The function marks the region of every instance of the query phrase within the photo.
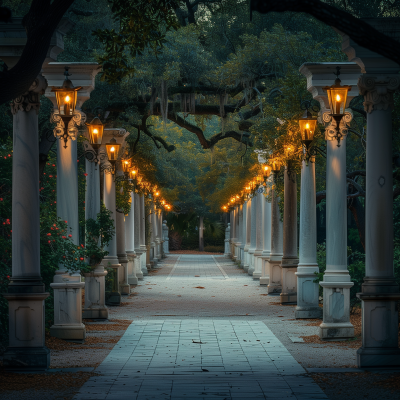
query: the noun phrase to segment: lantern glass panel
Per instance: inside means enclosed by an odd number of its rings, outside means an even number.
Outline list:
[[[110,162],[114,162],[117,160],[118,154],[119,149],[120,145],[116,143],[107,143],[106,146],[107,151],[108,159]]]
[[[314,138],[314,137],[317,121],[316,119],[300,119],[299,122],[300,129],[301,133],[302,141],[306,141],[311,142]]]
[[[123,160],[122,163],[123,172],[128,173],[129,173],[130,163],[128,160]]]
[[[66,89],[57,90],[55,91],[56,95],[57,104],[60,115],[68,116],[72,116],[74,112],[77,100],[77,93],[76,89],[68,89],[64,88]]]
[[[103,136],[104,129],[104,125],[101,123],[100,119],[96,117],[97,118],[94,118],[90,124],[86,124],[88,128],[90,143],[98,147],[101,145]]]

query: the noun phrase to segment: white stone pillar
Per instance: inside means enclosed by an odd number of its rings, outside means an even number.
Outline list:
[[[393,94],[400,86],[399,74],[368,75],[360,77],[358,84],[361,93],[364,97],[364,107],[367,114],[367,128],[366,207],[365,211],[366,217],[366,272],[362,287],[362,293],[357,295],[362,301],[362,346],[357,352],[357,363],[359,367],[377,367],[400,366],[400,351],[398,343],[398,312],[397,305],[400,298],[399,287],[394,276],[393,259],[393,185],[392,146],[392,112],[394,105]]]
[[[104,257],[103,263],[104,267],[113,268],[113,274],[114,284],[112,292],[108,296],[105,303],[112,305],[119,305],[121,300],[121,293],[120,295],[118,284],[120,280],[119,275],[119,270],[121,266],[118,259],[117,252],[117,238],[115,233],[106,248],[109,254]],[[111,212],[111,217],[114,223],[114,232],[116,233],[117,222],[116,219],[116,194],[114,178],[110,171],[110,165],[108,161],[103,164],[104,170],[104,186],[103,199],[105,207]]]
[[[147,264],[150,266],[147,262],[147,247],[145,243],[146,232],[145,223],[145,217],[146,219],[145,210],[145,202],[144,195],[141,195],[140,198],[140,247],[143,253],[142,252],[141,261],[141,270],[144,276],[148,274],[148,271]]]
[[[3,294],[9,305],[9,346],[3,354],[3,365],[7,370],[18,369],[46,370],[50,364],[50,352],[45,346],[45,324],[44,301],[49,295],[45,290],[40,271],[40,229],[39,174],[39,152],[38,115],[40,104],[40,97],[47,85],[45,80],[40,74],[35,80],[29,91],[13,101],[11,108],[13,115],[12,218],[12,273],[7,294]]]
[[[264,206],[265,200],[263,194],[264,188],[260,187],[257,193],[256,230],[256,248],[254,254],[254,262],[255,262],[254,266],[253,279],[258,280],[262,277],[262,269],[263,261],[262,257],[264,240],[263,233]]]
[[[157,267],[157,264],[158,260],[155,255],[156,251],[156,244],[157,226],[155,218],[155,207],[153,202],[151,202],[149,220],[151,232],[150,254],[150,269],[153,268]]]
[[[230,243],[229,245],[230,239],[230,223],[228,223],[226,228],[225,231],[225,239],[224,241],[225,245],[225,249],[224,256],[228,257],[231,255],[230,250]]]
[[[137,285],[138,279],[136,275],[135,260],[137,256],[135,252],[135,210],[135,196],[134,192],[131,192],[131,208],[129,212],[125,217],[125,249],[128,260],[128,266],[127,264],[128,274],[128,283],[131,287]]]
[[[317,260],[317,252],[316,248],[317,240],[316,201],[315,176],[315,159],[313,156],[307,165],[305,161],[302,162],[301,179],[300,204],[300,225],[299,262],[296,274],[297,276],[297,305],[295,315],[295,319],[306,318],[321,318],[322,314],[322,310],[319,306],[319,288],[318,283],[314,282],[319,271]]]
[[[105,277],[107,274],[101,261],[96,267],[95,265],[90,273],[85,273],[85,301],[84,308],[82,311],[83,318],[98,319],[108,319],[108,309],[105,304]],[[85,158],[86,182],[85,205],[85,216],[86,220],[91,218],[95,220],[97,219],[97,215],[100,211],[100,165]]]
[[[249,266],[249,257],[250,259],[248,252],[250,247],[251,229],[251,200],[249,197],[246,203],[246,228],[245,226],[246,232],[245,240],[244,255],[244,264],[243,269],[247,272],[248,272]]]
[[[139,280],[143,280],[143,273],[141,268],[142,266],[143,250],[140,245],[140,239],[141,231],[140,233],[141,215],[140,211],[141,205],[141,199],[138,193],[132,193],[134,198],[134,204],[133,202],[134,210],[134,249],[136,256],[134,260],[134,264],[136,275]],[[147,268],[146,271],[147,273]]]
[[[255,260],[254,255],[256,248],[256,232],[257,208],[257,204],[258,200],[256,195],[254,195],[251,200],[251,215],[250,246],[248,251],[249,261],[248,275],[252,276],[254,271],[255,271]]]
[[[238,205],[237,228],[237,240],[236,245],[237,259],[239,267],[243,265],[241,257],[241,248],[243,240],[242,241],[242,236],[243,212],[243,207],[242,205]]]
[[[271,251],[271,204],[266,198],[263,204],[263,218],[262,225],[264,244],[263,242],[262,263],[262,275],[260,278],[260,285],[269,285],[269,259]]]
[[[82,290],[86,284],[81,281],[81,276],[79,272],[71,274],[66,270],[63,264],[59,264],[59,268],[55,274],[53,283],[50,285],[53,289],[54,293],[54,323],[50,328],[50,332],[51,336],[69,340],[84,340],[86,332],[85,327],[82,322]],[[69,139],[66,149],[62,140],[57,140],[57,216],[67,222],[69,232],[72,236],[72,240],[75,245],[79,246],[78,189],[77,146],[77,141]]]
[[[295,274],[297,271],[297,265],[299,261],[297,249],[297,191],[296,174],[290,170],[290,160],[287,167],[285,165],[284,178],[284,205],[283,238],[283,253],[281,266],[282,268],[281,272],[282,276],[281,281],[282,287],[282,291],[280,295],[281,304],[292,303],[297,303],[297,279]]]
[[[164,220],[163,223],[163,241],[164,239],[163,246],[164,255],[169,254],[169,231],[166,220]],[[225,239],[226,241],[226,238]]]
[[[230,250],[231,257],[233,260],[234,252],[233,242],[234,240],[234,210],[233,208],[230,212]]]
[[[283,222],[282,224],[279,208],[279,198],[276,197],[275,190],[272,188],[271,201],[271,250],[270,257],[268,262],[269,276],[270,277],[268,287],[267,285],[268,294],[273,293],[279,293],[282,291],[281,276],[281,265],[283,253]]]
[[[237,211],[236,207],[233,207],[231,214],[232,219],[231,220],[231,232],[232,238],[231,238],[232,258],[235,262],[236,259],[236,246],[235,246],[237,238],[236,237],[237,232],[236,231],[236,223]]]
[[[323,322],[320,326],[319,334],[322,339],[346,338],[354,336],[354,328],[350,321],[350,289],[353,285],[347,267],[347,199],[346,176],[346,136],[343,136],[340,148],[335,140],[327,140],[326,179],[326,268],[323,280],[320,284],[323,288],[324,305],[323,310]]]
[[[241,265],[240,263],[241,268],[244,268],[245,260],[245,254],[244,250],[246,243],[246,237],[247,217],[247,201],[245,201],[242,206],[242,213],[241,234],[241,243],[240,247],[241,259]]]

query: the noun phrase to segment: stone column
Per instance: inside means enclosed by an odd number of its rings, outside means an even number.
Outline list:
[[[282,286],[281,299],[281,304],[292,303],[297,303],[297,281],[296,277],[297,265],[299,261],[297,249],[297,186],[295,173],[290,170],[290,160],[287,167],[285,165],[284,178],[284,199],[283,244],[283,253],[281,266],[282,268],[281,272],[282,276],[281,281]]]
[[[268,262],[269,276],[270,277],[268,287],[267,285],[268,294],[273,293],[279,293],[282,291],[281,276],[281,265],[283,253],[283,224],[281,220],[279,208],[279,198],[276,197],[275,191],[272,187],[271,202],[271,250],[270,257]]]
[[[108,319],[108,309],[105,304],[105,277],[107,274],[101,261],[96,267],[95,265],[90,273],[85,273],[85,304],[82,313],[83,318],[98,319]],[[100,165],[85,158],[86,182],[85,205],[85,216],[86,220],[91,218],[95,220],[97,219],[97,215],[100,211]],[[85,148],[89,146],[87,142]]]
[[[140,212],[141,204],[141,197],[136,193],[132,193],[134,198],[133,204],[134,208],[134,249],[136,256],[134,259],[134,264],[136,275],[139,280],[143,280],[143,273],[141,267],[142,266],[143,250],[140,245],[140,240],[141,230],[140,232],[141,216]],[[146,271],[147,273],[147,268]]]
[[[230,239],[230,223],[228,223],[226,228],[225,231],[225,238],[224,242],[225,246],[224,256],[228,257],[232,254],[230,252],[230,247],[229,243]]]
[[[259,280],[262,275],[262,267],[263,261],[262,257],[264,240],[263,235],[263,230],[264,208],[265,199],[263,193],[264,190],[261,186],[258,190],[257,197],[256,225],[256,248],[254,254],[254,266],[253,279]]]
[[[234,207],[231,213],[231,236],[232,234],[231,242],[231,246],[232,258],[235,262],[236,258],[236,248],[235,244],[237,239],[236,236],[237,232],[236,231],[236,225],[237,211],[236,207]]]
[[[140,247],[142,251],[141,270],[144,276],[148,274],[147,263],[147,247],[145,243],[146,232],[145,215],[145,202],[144,195],[141,195],[140,198]]]
[[[50,328],[50,335],[56,337],[68,340],[84,340],[86,331],[82,321],[82,290],[86,284],[81,281],[81,276],[79,272],[71,274],[67,271],[63,264],[59,264],[58,269],[55,274],[53,282],[50,286],[54,289],[54,323]],[[68,229],[68,233],[72,235],[72,240],[75,245],[79,247],[79,227],[78,204],[78,179],[77,156],[77,141],[69,139],[66,149],[62,140],[57,140],[57,216],[63,220],[67,221]]]
[[[244,255],[244,264],[243,269],[247,272],[249,268],[249,256],[248,252],[250,247],[251,229],[251,199],[249,198],[246,202],[246,232],[245,240]]]
[[[106,299],[106,303],[112,305],[119,305],[121,301],[121,296],[118,285],[120,278],[119,270],[121,266],[118,259],[117,252],[117,237],[114,235],[105,249],[110,253],[104,257],[103,263],[104,267],[113,268],[113,276],[114,284],[113,289]],[[114,222],[114,230],[117,226],[116,205],[116,195],[114,178],[110,171],[111,171],[111,166],[107,160],[103,165],[104,169],[104,185],[103,200],[106,208],[111,211],[111,217]]]
[[[156,233],[157,227],[155,221],[155,209],[154,204],[155,203],[151,202],[150,211],[148,218],[151,231],[150,252],[150,265],[145,265],[149,268],[147,269],[155,268],[157,265],[157,261],[158,261],[155,257],[155,249],[156,245],[155,243]]]
[[[135,193],[131,191],[131,208],[129,212],[125,217],[125,249],[128,261],[127,267],[128,273],[128,283],[131,287],[137,285],[138,279],[136,275],[135,260],[137,256],[135,252],[135,210]]]
[[[247,217],[247,201],[245,201],[242,206],[242,212],[241,233],[241,243],[240,247],[241,261],[241,265],[240,263],[241,268],[244,268],[245,260],[245,254],[244,250],[246,243],[246,237]]]
[[[165,255],[169,254],[169,231],[166,220],[164,220],[163,223],[163,239],[164,241],[163,246],[163,250]]]
[[[262,227],[264,243],[263,242],[262,263],[262,275],[260,278],[260,285],[269,285],[269,263],[268,263],[271,251],[271,204],[266,198],[263,204],[263,216]]]
[[[251,221],[250,242],[250,246],[248,251],[249,261],[248,275],[252,276],[254,271],[255,271],[255,262],[254,255],[256,248],[256,234],[257,206],[257,200],[258,200],[256,195],[254,195],[251,200]]]
[[[300,232],[299,255],[299,262],[296,274],[297,280],[298,295],[295,316],[296,319],[305,318],[321,318],[322,314],[322,310],[319,306],[319,288],[318,283],[314,282],[316,277],[315,273],[319,273],[319,268],[317,262],[317,253],[316,249],[317,237],[316,208],[315,169],[315,159],[313,156],[307,165],[305,161],[302,162],[301,178],[300,205]]]
[[[232,260],[234,255],[233,249],[234,250],[233,246],[234,236],[234,210],[233,208],[230,212],[230,249],[230,253]]]
[[[47,85],[45,80],[40,74],[31,86],[30,90],[13,101],[11,107],[13,115],[13,158],[12,191],[12,273],[7,294],[2,295],[8,300],[9,308],[9,346],[3,354],[3,365],[8,370],[46,370],[50,364],[50,352],[45,346],[45,324],[44,301],[49,295],[45,291],[40,272],[40,230],[39,173],[39,150],[38,115],[40,104],[40,96],[44,91]]]
[[[323,280],[320,284],[323,288],[324,305],[323,310],[323,322],[320,326],[319,334],[322,339],[346,338],[354,336],[354,329],[350,321],[350,289],[353,285],[347,267],[347,199],[346,176],[346,136],[343,136],[340,148],[335,140],[327,140],[326,179],[326,268]]]
[[[237,259],[239,267],[242,265],[241,255],[242,235],[243,214],[243,207],[242,205],[238,205],[237,210],[238,210],[237,221],[237,226],[236,224],[237,230],[237,236],[236,249]]]
[[[130,292],[130,287],[128,281],[128,260],[127,255],[125,249],[125,234],[126,236],[125,227],[125,218],[124,213],[117,210],[116,215],[116,225],[117,247],[117,252],[118,260],[121,265],[119,272],[119,290],[122,295],[128,295]]]
[[[367,114],[367,136],[366,197],[366,230],[365,234],[366,244],[366,275],[363,282],[362,292],[357,295],[362,301],[362,346],[357,352],[357,363],[359,367],[377,367],[400,366],[400,351],[398,343],[398,311],[397,306],[400,299],[399,287],[394,276],[393,259],[393,201],[392,126],[393,94],[400,86],[399,74],[391,75],[387,74],[377,75],[367,74],[359,78],[358,86],[360,90],[360,94],[364,95],[364,107]]]
[[[160,257],[158,258],[162,259],[166,257],[165,256],[163,246],[164,241],[163,232],[163,224],[162,211],[160,208],[158,211],[158,223],[159,241],[160,239],[159,246],[159,253]]]

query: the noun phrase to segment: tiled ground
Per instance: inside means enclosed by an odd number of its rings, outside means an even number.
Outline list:
[[[186,255],[180,255],[175,264],[170,264],[151,274],[143,288],[151,289],[152,304],[145,303],[140,311],[137,304],[133,303],[131,314],[142,314],[129,327],[123,337],[96,371],[102,375],[90,379],[81,389],[74,400],[93,399],[169,399],[173,400],[188,399],[328,399],[322,391],[269,328],[257,318],[236,318],[231,314],[236,312],[235,297],[243,309],[243,317],[252,305],[243,294],[245,282],[253,283],[247,275],[239,273],[230,261],[222,257]],[[171,313],[178,313],[176,304],[170,300],[177,298],[191,318],[158,318],[144,319],[143,315],[158,312],[162,301],[166,301],[165,307]],[[253,289],[264,290],[252,284],[250,299],[255,295]],[[221,298],[227,294],[227,290],[232,289],[227,297],[221,305]],[[216,316],[222,312],[224,319]],[[183,293],[178,296],[170,291]],[[201,313],[210,315],[201,318]],[[186,290],[178,292],[178,287]]]

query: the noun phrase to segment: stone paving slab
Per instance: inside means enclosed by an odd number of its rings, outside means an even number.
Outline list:
[[[277,338],[266,325],[259,321],[204,319],[188,320],[149,320],[135,321],[129,326],[124,335],[108,356],[96,370],[101,376],[92,377],[74,398],[75,400],[92,399],[171,399],[175,400],[184,399],[264,399],[328,399],[325,395]],[[171,338],[171,342],[165,342],[165,338]]]

